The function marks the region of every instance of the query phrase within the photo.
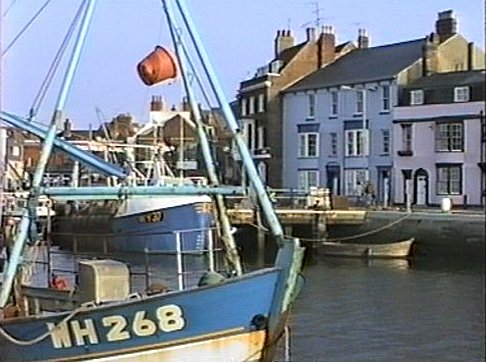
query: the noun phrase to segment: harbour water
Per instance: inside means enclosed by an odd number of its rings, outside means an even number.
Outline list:
[[[308,258],[304,270],[305,284],[294,310],[291,322],[291,362],[344,362],[440,361],[485,361],[485,276],[484,263],[471,263],[466,260],[437,259],[391,260],[371,260],[331,258],[317,255],[313,258]],[[239,244],[248,270],[273,262],[274,248],[268,246],[260,252],[253,236],[239,236]],[[160,280],[175,288],[177,279],[164,279],[167,270],[174,270],[176,264],[150,257],[151,274],[162,276]],[[51,265],[59,269],[71,269],[73,264],[70,254],[53,255]],[[144,272],[144,258],[130,258],[131,271]],[[43,267],[35,267],[32,277],[41,280],[46,275]],[[202,266],[202,258],[193,258],[195,270]],[[188,278],[189,283],[197,283],[198,274]],[[284,352],[280,347],[279,360],[283,360]],[[143,286],[144,278],[140,277],[139,284]]]
[[[304,270],[305,284],[292,316],[292,362],[377,362],[446,361],[469,362],[485,360],[485,274],[484,263],[470,263],[466,260],[436,259],[430,257],[410,260],[370,260],[334,258],[317,255],[312,262],[307,262]],[[261,256],[250,252],[251,246],[246,243],[245,252],[254,264],[261,262]],[[272,255],[267,255],[269,262]]]

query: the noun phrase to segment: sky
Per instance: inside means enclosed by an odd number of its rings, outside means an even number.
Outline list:
[[[185,0],[228,101],[234,100],[240,82],[252,76],[257,68],[269,62],[274,57],[274,38],[278,29],[291,29],[297,43],[304,41],[306,27],[318,25],[332,25],[335,29],[338,42],[356,41],[359,28],[365,28],[370,35],[370,47],[420,38],[433,31],[438,12],[449,9],[453,10],[458,21],[458,32],[481,48],[485,48],[484,24],[485,18],[484,0],[225,0]],[[75,129],[98,128],[101,121],[107,121],[121,113],[130,113],[143,124],[147,119],[151,95],[162,95],[168,105],[179,104],[183,94],[179,81],[147,88],[139,79],[136,72],[136,64],[158,45],[172,48],[160,0],[98,0],[95,13],[81,60],[65,109],[65,115],[73,121]],[[2,109],[16,114],[27,115],[81,0],[52,0],[22,36],[10,47],[12,41],[43,4],[46,0],[1,0],[2,50],[8,49],[2,58]],[[47,124],[52,115],[59,90],[62,73],[58,73],[54,79],[36,118]],[[65,69],[66,61],[62,61],[59,69]],[[102,112],[97,115],[96,108]]]

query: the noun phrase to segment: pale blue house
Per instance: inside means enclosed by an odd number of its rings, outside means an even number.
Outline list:
[[[393,201],[393,131],[394,109],[403,87],[421,76],[435,72],[444,72],[464,68],[470,63],[474,65],[478,61],[473,46],[456,31],[456,22],[451,11],[440,13],[436,25],[436,32],[424,38],[377,47],[367,47],[368,39],[362,30],[358,39],[358,48],[308,76],[285,90],[283,94],[283,187],[296,188],[306,188],[314,186],[329,187],[335,195],[354,197],[361,195],[365,184],[370,182],[378,202],[388,204]]]

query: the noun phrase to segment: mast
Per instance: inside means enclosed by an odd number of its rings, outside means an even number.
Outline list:
[[[175,18],[173,15],[172,10],[167,1],[165,1],[164,5],[170,32],[175,49],[181,71],[183,82],[191,108],[195,123],[209,179],[212,186],[219,186],[219,180],[217,174],[216,167],[212,156],[210,147],[204,127],[200,111],[195,99],[192,88],[189,81],[186,67],[182,55],[183,43],[175,28]],[[236,244],[231,231],[231,224],[227,215],[224,199],[222,195],[215,194],[214,198],[216,202],[217,212],[218,216],[217,220],[220,224],[222,228],[222,239],[224,244],[228,262],[237,275],[241,275],[243,271]]]
[[[53,148],[58,124],[63,120],[63,111],[80,58],[90,24],[94,11],[96,0],[87,0],[87,4],[83,16],[81,24],[66,73],[59,93],[54,113],[44,141],[38,164],[33,177],[32,186],[29,197],[27,209],[23,211],[19,232],[16,234],[7,269],[5,273],[4,280],[0,295],[0,308],[5,307],[11,292],[17,270],[21,261],[21,255],[26,242],[28,232],[31,220],[35,215],[35,209],[38,201],[39,191],[44,173]]]
[[[265,218],[278,245],[282,245],[283,241],[283,230],[278,218],[261,179],[255,166],[240,129],[231,110],[228,102],[224,94],[207,55],[185,4],[185,0],[175,0],[187,29],[208,79],[218,102],[224,114],[228,126],[231,131],[246,171],[249,176],[249,180],[255,192],[264,213]]]
[[[6,168],[5,166],[7,161],[6,148],[6,131],[3,125],[4,124],[0,124],[0,227],[3,227],[3,195],[5,182]],[[0,55],[0,111],[3,109],[3,70],[2,65],[3,61],[3,57]],[[2,21],[0,21],[0,54],[2,54],[3,42],[3,30]],[[4,16],[3,15],[2,5],[3,1],[0,0],[0,17]]]

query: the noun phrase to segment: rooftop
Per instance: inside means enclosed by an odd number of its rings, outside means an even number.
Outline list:
[[[427,39],[424,38],[414,40],[363,49],[354,50],[338,59],[333,63],[313,73],[295,84],[286,90],[287,92],[322,88],[343,85],[347,85],[363,83],[384,79],[388,79],[392,78],[401,71],[422,57],[422,47]]]

